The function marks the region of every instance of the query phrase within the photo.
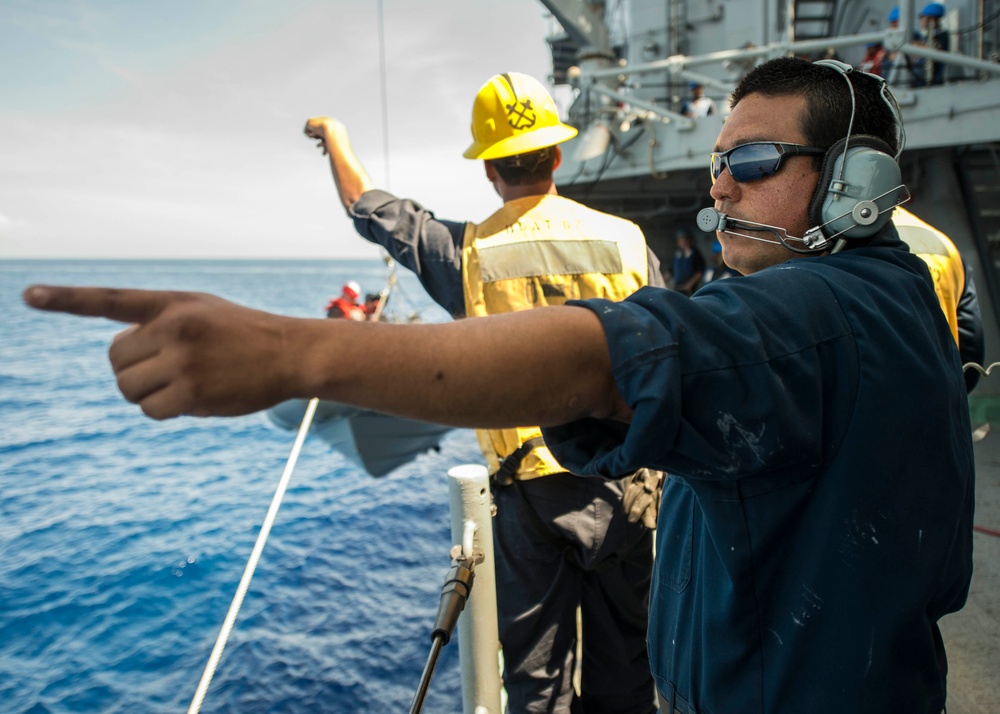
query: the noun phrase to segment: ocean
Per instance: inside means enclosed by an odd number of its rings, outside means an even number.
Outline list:
[[[5,315],[0,355],[0,711],[33,714],[72,712],[174,712],[187,711],[288,456],[295,434],[277,429],[261,414],[237,418],[150,420],[118,394],[106,355],[112,337],[123,326],[104,320],[40,313],[24,307],[20,295],[27,284],[42,283],[207,291],[253,307],[294,316],[322,317],[325,303],[350,278],[369,293],[383,288],[388,271],[380,261],[126,261],[10,260],[0,262],[0,307]],[[454,465],[481,462],[473,434],[467,430],[449,431],[439,453],[428,453],[383,478],[373,479],[316,438],[308,438],[235,626],[201,710],[205,712],[396,712],[408,710],[430,649],[430,631],[449,564],[450,534],[446,471]],[[461,712],[457,640],[442,650],[423,711]],[[417,312],[430,321],[447,320],[407,271],[399,270],[399,291],[388,304],[401,315]]]

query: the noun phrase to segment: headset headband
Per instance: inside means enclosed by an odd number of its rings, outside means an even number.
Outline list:
[[[845,152],[848,147],[852,133],[856,107],[856,100],[853,84],[848,75],[856,71],[878,82],[879,86],[879,93],[883,101],[889,109],[893,117],[896,129],[896,152],[893,158],[898,162],[905,145],[905,134],[897,101],[889,88],[885,78],[878,75],[857,70],[849,64],[834,59],[824,59],[814,62],[813,64],[829,68],[843,76],[848,85],[851,101],[851,111],[845,145]]]

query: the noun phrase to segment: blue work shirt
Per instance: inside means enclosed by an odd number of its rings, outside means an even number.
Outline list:
[[[634,412],[632,424],[588,419],[543,432],[556,458],[574,472],[616,476],[644,466],[669,471],[659,514],[649,628],[650,660],[660,693],[683,713],[941,712],[945,701],[946,658],[937,620],[964,605],[971,576],[974,469],[966,392],[957,351],[922,260],[904,250],[891,223],[871,244],[828,256],[796,259],[739,279],[710,283],[692,298],[646,287],[622,303],[594,300],[576,303],[592,310],[603,323],[617,387]]]

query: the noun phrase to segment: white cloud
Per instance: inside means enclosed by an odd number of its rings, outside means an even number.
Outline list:
[[[522,70],[543,78],[549,69],[541,7],[530,0],[495,3],[488,0],[433,4],[394,0],[385,3],[390,176],[385,175],[375,11],[370,5],[350,2],[313,5],[269,31],[235,38],[209,52],[201,52],[159,73],[125,63],[129,53],[115,55],[115,71],[128,78],[134,88],[120,98],[69,111],[39,113],[0,111],[0,193],[16,210],[32,248],[0,240],[0,255],[35,249],[40,256],[372,257],[377,251],[356,237],[336,198],[325,157],[300,133],[307,117],[322,113],[337,115],[349,128],[355,148],[376,183],[417,199],[446,219],[482,219],[500,205],[478,163],[463,160],[473,93],[489,76],[499,71]]]

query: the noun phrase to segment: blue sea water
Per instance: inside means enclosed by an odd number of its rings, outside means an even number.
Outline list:
[[[291,448],[294,434],[276,429],[261,414],[229,419],[149,420],[119,396],[105,354],[120,324],[37,312],[24,307],[20,295],[26,284],[41,283],[203,290],[258,308],[290,315],[320,317],[326,299],[350,278],[372,293],[384,286],[387,271],[379,261],[40,261],[0,261],[0,308],[4,317],[0,347],[0,711],[36,714],[70,712],[180,712],[189,705]],[[429,653],[431,628],[449,561],[448,468],[480,459],[471,431],[449,432],[440,453],[429,453],[380,480],[371,478],[316,439],[308,439],[230,639],[202,708],[203,712],[406,712]],[[457,648],[454,644],[442,651],[424,708],[427,713],[461,711]],[[445,319],[408,273],[399,275],[400,286],[411,307],[434,320]]]

